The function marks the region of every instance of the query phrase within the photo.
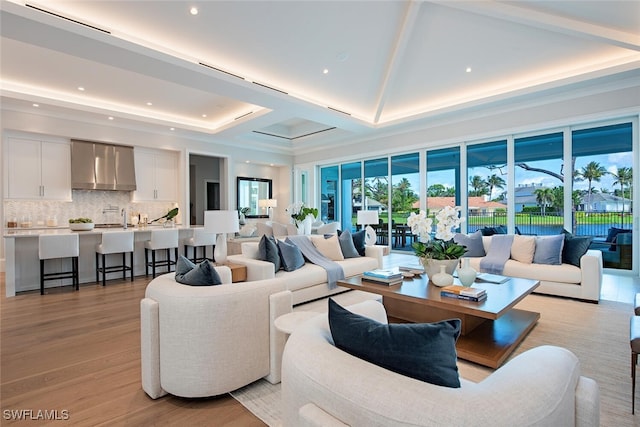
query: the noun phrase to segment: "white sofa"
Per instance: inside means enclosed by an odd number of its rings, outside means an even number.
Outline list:
[[[291,300],[289,292],[281,292],[284,286],[282,281],[273,279],[248,283],[231,283],[231,273],[228,267],[216,267],[224,284],[213,286],[190,286],[177,283],[174,279],[175,273],[167,273],[152,280],[146,288],[145,297],[141,302],[141,345],[142,385],[145,392],[154,399],[169,393],[177,396],[191,398],[214,396],[230,392],[264,377],[272,383],[280,382],[281,357],[286,337],[280,332],[276,331],[272,321],[277,317],[291,311]]]
[[[572,352],[559,347],[545,346],[529,350],[506,364],[480,383],[474,383],[461,379],[461,388],[447,388],[412,379],[366,362],[336,348],[333,344],[326,315],[319,315],[297,328],[289,338],[284,353],[282,377],[282,394],[283,426],[288,427],[319,426],[385,427],[404,426],[599,426],[599,390],[596,382],[580,375],[580,363]],[[352,311],[386,323],[386,314],[382,305],[373,300],[347,307]]]
[[[589,250],[580,258],[580,267],[569,264],[554,265],[540,264],[529,264],[510,259],[506,262],[502,275],[539,280],[540,284],[534,292],[536,293],[567,297],[592,302],[598,303],[600,298],[603,264],[601,251],[596,250]],[[470,257],[470,264],[476,271],[480,271],[480,262],[483,257]],[[492,236],[482,236],[484,251],[488,251]]]
[[[228,260],[234,263],[242,264],[247,267],[247,281],[255,281],[275,278],[281,281],[286,289],[292,291],[292,300],[294,305],[324,297],[338,293],[347,291],[347,288],[337,286],[330,288],[327,282],[327,272],[321,267],[307,262],[302,268],[289,272],[282,270],[274,273],[274,265],[270,262],[259,260],[258,242],[246,242],[241,245],[242,254],[229,256]],[[383,251],[383,246],[365,246],[365,257],[351,258],[336,262],[344,269],[345,277],[357,276],[365,271],[382,267]]]

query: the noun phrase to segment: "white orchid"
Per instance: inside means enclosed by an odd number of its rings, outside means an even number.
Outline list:
[[[417,214],[412,212],[407,220],[407,225],[411,227],[411,233],[418,237],[418,242],[414,242],[412,246],[417,256],[438,259],[457,259],[465,253],[465,247],[452,241],[455,234],[454,230],[458,228],[464,219],[459,217],[460,209],[456,207],[445,206],[435,216],[436,223],[435,232],[435,240],[431,238],[433,223],[434,221],[426,215],[425,211],[421,211]]]

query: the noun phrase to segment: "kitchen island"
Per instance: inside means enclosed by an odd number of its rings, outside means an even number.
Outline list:
[[[5,265],[6,297],[13,297],[18,292],[39,290],[39,271],[38,238],[41,234],[62,234],[77,233],[79,237],[80,252],[79,259],[79,275],[80,283],[95,283],[95,245],[101,242],[102,234],[117,231],[122,231],[123,227],[115,228],[97,228],[86,231],[72,231],[64,226],[55,228],[29,229],[6,229],[4,234],[6,266]],[[151,225],[144,228],[129,227],[128,230],[134,231],[134,275],[145,275],[144,242],[150,239],[150,233],[152,229],[161,229],[163,225]],[[70,269],[70,259],[57,259],[47,262],[46,266],[47,272]],[[175,225],[179,232],[180,241],[192,236],[192,230],[203,226]],[[71,284],[71,279],[50,281],[45,284],[47,288]],[[183,253],[183,247],[180,243],[179,253]],[[159,251],[159,257],[164,255]]]

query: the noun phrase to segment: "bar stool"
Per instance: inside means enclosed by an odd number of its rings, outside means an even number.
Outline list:
[[[151,230],[151,239],[145,242],[145,275],[149,276],[149,266],[152,266],[152,275],[154,279],[156,276],[156,267],[166,267],[169,273],[171,270],[171,266],[176,264],[178,256],[178,250],[179,242],[177,229],[162,229],[160,230]],[[156,250],[166,250],[166,260],[156,260]],[[174,249],[175,253],[175,260],[171,260],[170,249]],[[151,261],[149,261],[149,252],[151,252]]]
[[[44,282],[48,280],[55,280],[71,278],[75,290],[79,290],[78,260],[79,254],[79,238],[77,233],[54,235],[56,234],[47,235],[39,235],[40,281],[40,293],[44,296]],[[62,271],[54,273],[44,273],[45,260],[56,259],[61,259],[64,258],[71,258],[71,271]]]
[[[99,276],[102,272],[102,285],[106,286],[106,274],[114,272],[122,272],[123,279],[126,279],[126,271],[131,271],[131,281],[134,281],[133,269],[134,231],[114,231],[112,232],[106,232],[102,234],[102,242],[96,245],[95,261],[96,267],[96,282],[99,282]],[[106,266],[106,255],[110,254],[122,254],[122,263],[118,265]],[[126,254],[130,253],[130,266],[126,266]],[[100,267],[100,258],[102,258],[102,267]]]
[[[193,247],[193,258],[190,258],[194,264],[204,260],[208,260],[213,261],[213,258],[206,258],[206,250],[207,246],[215,247],[216,239],[216,234],[207,232],[202,228],[195,228],[192,237],[188,238],[183,241],[184,247],[184,254],[188,259],[188,248]],[[202,257],[197,257],[198,248],[202,248]]]

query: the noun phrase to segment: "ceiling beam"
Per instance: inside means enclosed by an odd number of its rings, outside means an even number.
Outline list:
[[[546,30],[596,41],[640,52],[640,35],[627,33],[598,25],[534,10],[522,6],[492,1],[449,1],[437,0],[433,2],[445,6],[455,8],[465,11],[505,20]]]
[[[409,1],[402,25],[400,26],[394,43],[394,47],[385,68],[385,74],[379,90],[376,102],[376,111],[373,119],[373,123],[378,124],[387,99],[391,91],[402,60],[404,56],[417,19],[418,14],[422,1],[414,1]]]

